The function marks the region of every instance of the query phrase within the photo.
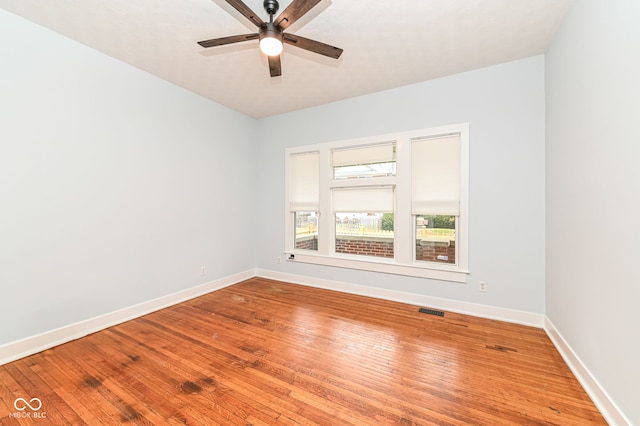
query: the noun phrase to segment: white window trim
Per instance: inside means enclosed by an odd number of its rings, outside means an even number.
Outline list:
[[[332,142],[286,148],[285,153],[285,248],[286,258],[291,261],[401,275],[464,283],[468,277],[469,196],[469,123],[462,123],[453,125],[350,140]],[[331,188],[350,186],[361,186],[363,182],[333,180],[331,174],[331,153],[333,149],[392,142],[396,143],[397,172],[396,177],[372,178],[371,184],[380,185],[396,185],[395,231],[395,258],[391,259],[363,256],[334,254],[335,236],[333,232],[335,219],[330,206]],[[458,260],[456,265],[444,264],[433,262],[418,262],[414,260],[414,220],[399,220],[411,217],[411,141],[420,138],[441,136],[448,134],[460,134],[461,150],[461,171],[460,210],[456,240]],[[320,232],[317,251],[295,249],[295,225],[290,210],[288,189],[289,185],[289,160],[292,155],[312,151],[319,152],[320,169],[319,184],[320,207],[318,228]]]

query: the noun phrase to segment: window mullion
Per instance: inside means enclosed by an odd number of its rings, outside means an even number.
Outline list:
[[[321,255],[329,255],[331,251],[331,247],[335,247],[335,237],[333,231],[333,222],[330,203],[330,194],[329,185],[331,178],[330,149],[320,149],[320,156],[319,160],[320,164],[319,177],[319,202],[320,206],[319,217],[318,253]]]
[[[395,247],[395,258],[398,263],[408,264],[412,263],[413,250],[412,225],[414,220],[411,215],[410,207],[411,195],[411,178],[410,167],[411,163],[410,140],[402,138],[397,140],[396,157],[397,164],[396,177],[397,181],[396,192],[395,218],[394,223]]]
[[[468,270],[468,248],[469,226],[469,139],[468,124],[464,126],[464,130],[460,132],[461,142],[461,177],[460,212],[457,225],[457,233],[459,241],[458,256],[458,264],[461,269]]]

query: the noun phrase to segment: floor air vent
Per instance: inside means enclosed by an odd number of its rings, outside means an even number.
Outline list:
[[[496,350],[502,352],[518,352],[518,350],[513,348],[507,347],[501,345],[497,345],[489,346],[491,345],[486,345],[486,348]]]
[[[443,317],[444,316],[444,312],[443,311],[435,310],[427,308],[421,308],[420,307],[419,312],[422,313],[439,316]]]

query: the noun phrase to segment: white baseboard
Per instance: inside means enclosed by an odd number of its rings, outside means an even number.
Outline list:
[[[490,306],[435,297],[380,288],[297,275],[264,269],[256,269],[256,276],[310,286],[376,298],[423,306],[469,315],[541,328],[544,324],[544,315],[528,312]]]
[[[564,360],[601,413],[609,425],[614,426],[629,426],[631,423],[612,400],[604,389],[583,363],[567,342],[556,328],[549,318],[545,316],[544,321],[544,329]]]
[[[87,335],[147,314],[185,301],[237,283],[255,276],[254,269],[225,277],[194,287],[105,314],[65,326],[0,346],[0,365],[16,360]]]

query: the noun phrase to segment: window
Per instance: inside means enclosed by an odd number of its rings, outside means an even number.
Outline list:
[[[332,212],[335,232],[333,236],[335,254],[390,258],[394,258],[394,239],[393,230],[382,230],[382,217],[394,213],[394,183],[388,180],[381,183],[381,179],[396,177],[396,148],[395,141],[370,145],[335,148],[331,152],[331,159],[333,178],[329,185],[331,193],[330,207]]]
[[[392,176],[396,175],[395,143],[388,143],[362,147],[337,149],[332,151],[333,178],[337,180],[342,179],[369,178]]]
[[[439,215],[416,215],[416,236],[415,261],[421,261],[440,262],[452,264],[456,264],[456,228],[457,216]]]
[[[293,214],[294,230],[294,248],[298,250],[318,251],[318,222],[319,200],[319,152],[307,152],[291,155],[289,165],[290,174],[289,185],[289,211]]]
[[[286,253],[293,254],[294,261],[462,282],[466,281],[468,260],[468,124],[455,125],[362,139],[286,149],[287,190],[286,195]]]
[[[318,247],[318,216],[316,211],[294,211],[295,219],[295,249],[317,251]]]
[[[446,136],[415,139],[411,141],[411,162],[412,214],[415,218],[416,229],[415,260],[420,261],[440,262],[452,264],[457,264],[456,247],[456,226],[460,213],[460,196],[461,178],[460,159],[461,153],[460,134]]]
[[[393,187],[358,187],[356,188],[334,188],[332,192],[333,198],[333,208],[335,227],[335,253],[380,257],[394,258],[394,237],[393,230],[384,230],[382,224],[383,216],[388,215],[393,215],[394,203],[394,194]]]

